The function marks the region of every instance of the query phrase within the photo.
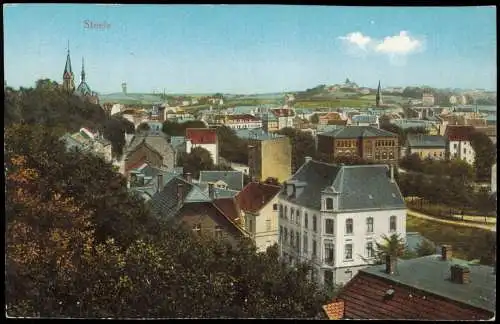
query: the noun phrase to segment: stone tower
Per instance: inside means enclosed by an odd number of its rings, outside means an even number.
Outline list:
[[[69,41],[68,44],[67,56],[63,77],[63,89],[68,92],[71,93],[75,90],[74,75],[72,71],[70,56]]]
[[[376,96],[376,106],[377,108],[381,106],[379,105],[382,105],[381,90],[380,80],[379,80]]]

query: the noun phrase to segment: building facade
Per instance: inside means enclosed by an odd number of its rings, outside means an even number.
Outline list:
[[[471,144],[470,140],[471,136],[475,131],[474,127],[470,126],[464,126],[448,125],[445,132],[445,137],[447,141],[447,147],[449,154],[449,159],[459,159],[467,162],[468,164],[473,165],[475,160],[475,152]]]
[[[209,152],[212,158],[213,162],[217,165],[219,160],[219,145],[218,140],[217,133],[215,129],[203,128],[187,128],[186,131],[186,153],[190,153],[193,148],[198,147],[203,148]]]
[[[270,133],[261,133],[253,135],[248,141],[249,145],[249,152],[248,156],[250,177],[254,178],[259,181],[265,181],[268,177],[276,178],[281,182],[289,178],[291,174],[291,159],[292,149],[289,138],[287,137]]]
[[[262,120],[250,114],[236,114],[232,115],[222,115],[218,117],[215,121],[215,125],[223,125],[228,127],[232,129],[251,129],[262,128]]]
[[[346,283],[361,269],[374,261],[374,248],[383,235],[399,234],[405,238],[406,226],[406,210],[404,200],[392,176],[388,176],[389,167],[382,165],[340,166],[309,160],[288,180],[284,184],[280,194],[279,215],[279,237],[281,256],[292,265],[298,261],[309,261],[313,263],[312,279],[322,285],[331,286]]]
[[[446,141],[443,136],[435,135],[413,134],[409,134],[407,137],[407,141],[405,146],[407,155],[418,154],[421,159],[425,159],[427,158],[435,160],[446,160]]]
[[[317,152],[332,162],[337,157],[346,156],[344,157],[356,156],[367,161],[386,163],[396,163],[399,158],[400,152],[400,147],[399,140],[397,135],[384,130],[366,126],[348,126],[328,132],[317,134]]]

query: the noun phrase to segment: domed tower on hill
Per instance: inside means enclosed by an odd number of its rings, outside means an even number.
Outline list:
[[[63,77],[63,89],[69,93],[71,93],[75,91],[74,75],[72,71],[70,56],[69,41],[68,44],[67,56]]]

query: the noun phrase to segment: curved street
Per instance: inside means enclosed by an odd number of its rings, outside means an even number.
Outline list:
[[[445,224],[451,224],[459,226],[475,228],[491,231],[496,232],[496,219],[494,219],[495,223],[493,224],[482,224],[467,222],[456,220],[457,221],[451,220],[443,219],[428,215],[408,209],[407,211],[407,215],[408,215],[419,218],[426,219]],[[471,217],[469,216],[463,216],[466,217]]]

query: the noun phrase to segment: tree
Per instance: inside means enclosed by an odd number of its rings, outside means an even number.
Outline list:
[[[184,168],[184,172],[189,172],[195,178],[199,178],[200,171],[205,170],[210,170],[214,169],[214,163],[211,156],[210,152],[203,148],[199,147],[194,147],[189,154],[184,154],[180,156],[179,160],[179,164]]]
[[[375,256],[376,256],[377,263],[385,263],[385,256],[389,255],[396,257],[401,257],[405,254],[406,248],[405,242],[403,238],[398,234],[392,234],[391,236],[383,235],[381,242],[376,242]]]
[[[315,143],[314,139],[311,134],[287,127],[280,130],[278,133],[279,134],[287,136],[290,140],[292,148],[292,169],[296,170],[305,163],[305,157],[309,156],[310,157],[315,158],[316,152]]]
[[[115,115],[105,121],[103,127],[103,136],[111,142],[113,155],[118,158],[122,156],[125,143],[125,134],[133,134],[135,131],[135,127],[133,123],[123,117]]]
[[[496,149],[490,138],[486,134],[475,131],[471,136],[471,145],[475,153],[475,157],[474,166],[475,170],[476,178],[482,180],[489,179],[491,176],[491,168],[496,158]]]
[[[186,136],[186,129],[189,128],[206,128],[206,124],[201,121],[197,120],[184,122],[185,123],[180,123],[169,121],[168,120],[163,123],[162,128],[163,133],[164,133],[171,136]]]
[[[474,171],[473,169],[466,161],[458,159],[453,159],[449,161],[448,166],[448,175],[453,178],[459,180],[464,184],[473,180],[474,178]]]
[[[137,128],[138,133],[139,132],[142,131],[146,131],[150,130],[150,128],[149,124],[145,123],[141,123]]]
[[[363,159],[357,155],[348,155],[350,156],[344,155],[339,156],[335,157],[333,163],[338,164],[352,165],[356,165],[371,164],[371,162]]]
[[[217,128],[217,134],[219,142],[220,148],[220,155],[224,158],[229,161],[238,163],[247,164],[248,162],[248,144],[246,140],[241,139],[236,135],[235,131],[226,126],[222,126]]]
[[[316,114],[313,114],[310,118],[310,122],[313,124],[318,124],[319,122],[319,118],[318,114],[314,113]]]
[[[423,167],[422,162],[418,154],[414,153],[415,154],[408,155],[404,157],[400,160],[400,166],[405,169],[408,170],[416,172],[421,172],[423,171]]]
[[[416,252],[419,257],[425,256],[432,255],[436,253],[436,248],[435,244],[428,240],[424,238],[422,241],[417,244]]]

